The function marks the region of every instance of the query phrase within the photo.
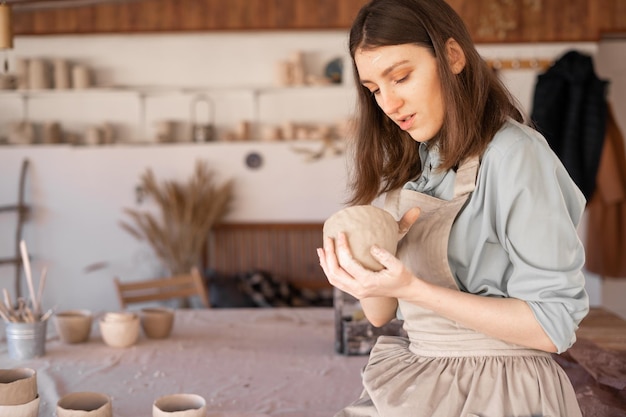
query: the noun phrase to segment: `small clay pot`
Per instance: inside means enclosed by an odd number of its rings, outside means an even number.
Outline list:
[[[39,413],[39,409],[40,399],[38,395],[33,400],[27,403],[14,405],[0,405],[0,416],[21,417],[38,417]]]
[[[166,307],[147,307],[141,309],[140,314],[141,327],[148,338],[155,339],[163,339],[169,337],[170,334],[173,327],[174,317],[174,310]]]
[[[95,392],[76,392],[65,395],[57,401],[56,413],[56,417],[112,417],[112,407],[110,398],[107,395]]]
[[[168,395],[158,398],[153,404],[153,417],[204,417],[206,413],[206,401],[201,395],[181,393]]]
[[[68,344],[83,343],[88,340],[91,332],[93,317],[92,313],[87,310],[67,310],[55,313],[55,326],[58,334],[61,341]]]
[[[138,339],[140,331],[140,320],[138,315],[134,313],[129,313],[121,312],[119,313],[106,313],[99,321],[100,332],[103,340],[106,344],[112,347],[128,347],[136,343]]]
[[[0,369],[0,405],[4,406],[17,405],[22,405],[30,403],[38,397],[38,393],[36,371],[30,368],[14,368],[12,369]],[[0,415],[6,415],[1,413]]]
[[[395,255],[399,236],[398,223],[390,213],[381,208],[370,205],[360,205],[345,208],[337,212],[327,219],[323,228],[324,237],[336,238],[340,232],[345,232],[350,248],[355,259],[361,263],[365,268],[375,271],[383,269],[382,265],[374,259],[370,252],[371,246],[376,245]]]

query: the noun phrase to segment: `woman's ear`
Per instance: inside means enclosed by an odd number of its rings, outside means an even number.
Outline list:
[[[465,54],[461,47],[455,39],[451,38],[446,42],[446,51],[449,65],[451,69],[454,74],[458,74],[464,69],[466,62]]]

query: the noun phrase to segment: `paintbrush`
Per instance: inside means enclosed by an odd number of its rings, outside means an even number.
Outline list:
[[[33,308],[33,310],[37,313],[40,311],[34,287],[29,257],[25,241],[23,239],[20,243],[20,247],[25,274]]]

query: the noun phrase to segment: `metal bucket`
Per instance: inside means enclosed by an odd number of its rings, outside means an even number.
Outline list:
[[[45,348],[47,324],[47,320],[30,323],[20,322],[9,322],[5,323],[5,333],[8,349],[9,356],[13,359],[21,360],[24,359],[29,359],[45,355]]]

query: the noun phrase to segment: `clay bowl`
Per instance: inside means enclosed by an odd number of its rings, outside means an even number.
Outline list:
[[[181,393],[163,396],[154,401],[152,417],[204,417],[206,413],[206,401],[201,395]]]
[[[30,368],[15,368],[11,369],[0,369],[0,405],[5,406],[22,405],[30,403],[38,397],[38,393],[36,371]]]
[[[68,344],[83,343],[88,340],[91,332],[93,317],[92,313],[87,310],[68,310],[55,313],[55,326],[61,341]]]
[[[345,233],[354,258],[366,268],[375,271],[383,269],[382,265],[374,259],[370,252],[370,248],[375,244],[395,255],[399,234],[398,223],[391,214],[383,209],[370,205],[358,205],[345,208],[335,213],[326,220],[323,227],[323,233],[324,237],[336,238],[341,231]]]
[[[118,312],[120,313],[106,313],[99,321],[100,332],[103,340],[106,344],[112,347],[118,347],[122,348],[131,346],[137,342],[140,331],[140,320],[138,315],[134,313]]]
[[[22,404],[10,405],[0,405],[0,416],[21,417],[38,417],[39,413],[39,409],[40,399],[38,395],[34,399],[27,403]]]
[[[140,322],[145,335],[149,338],[154,339],[163,339],[169,337],[170,334],[173,327],[174,319],[174,310],[166,307],[148,307],[140,309]]]
[[[74,392],[66,395],[59,399],[57,403],[56,412],[56,417],[112,417],[112,407],[110,398],[107,395],[95,392]]]

